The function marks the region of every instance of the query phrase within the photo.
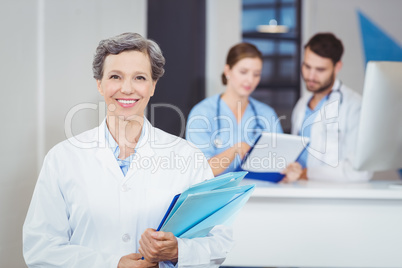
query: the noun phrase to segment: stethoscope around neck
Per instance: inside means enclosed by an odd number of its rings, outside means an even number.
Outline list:
[[[329,99],[334,92],[339,94],[339,105],[341,105],[343,101],[343,93],[341,91],[342,83],[343,82],[339,80],[339,86],[335,89],[331,90],[327,96],[327,100],[329,100]]]
[[[342,81],[339,80],[339,85],[336,89],[332,89],[327,95],[325,98],[326,98],[326,101],[329,101],[331,96],[332,96],[333,93],[339,94],[339,104],[338,108],[341,104],[342,106],[343,98],[343,94],[341,90],[342,85]],[[298,133],[299,136],[302,135],[301,130],[299,130]]]
[[[223,144],[223,142],[221,138],[219,133],[221,128],[220,117],[221,113],[220,111],[220,107],[222,95],[221,93],[218,98],[217,105],[217,126],[218,126],[216,135],[213,143],[216,148],[222,148]],[[256,120],[256,126],[253,130],[253,135],[256,136],[258,128],[262,130],[263,128],[259,121],[257,112],[255,107],[253,103],[249,99],[249,103],[252,110],[254,114],[254,116]]]

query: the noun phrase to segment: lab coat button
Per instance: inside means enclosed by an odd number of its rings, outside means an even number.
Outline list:
[[[131,239],[129,234],[124,234],[122,237],[122,241],[125,242],[129,242],[130,240]]]
[[[130,189],[125,183],[122,187],[122,191],[125,192],[129,191]]]

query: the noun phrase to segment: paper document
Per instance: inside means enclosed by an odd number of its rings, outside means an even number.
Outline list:
[[[216,225],[224,224],[236,214],[243,206],[247,201],[255,187],[255,184],[250,185],[238,186],[239,182],[243,179],[247,172],[231,172],[200,183],[192,186],[187,190],[178,196],[175,196],[158,229],[167,232],[171,232],[177,237],[191,238],[206,236],[212,228]]]
[[[263,132],[259,138],[244,159],[243,159],[240,170],[249,171],[247,178],[263,179],[271,181],[279,181],[283,176],[280,172],[286,168],[291,163],[296,161],[308,144],[309,140],[308,138],[295,135],[285,134],[279,133]]]

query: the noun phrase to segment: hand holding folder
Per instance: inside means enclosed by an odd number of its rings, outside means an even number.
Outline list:
[[[230,172],[192,186],[181,194],[175,196],[165,216],[159,225],[158,230],[168,232],[172,232],[176,237],[185,238],[190,238],[206,236],[215,225],[225,224],[228,220],[232,219],[248,200],[256,185],[250,185],[238,186],[240,182],[248,172]]]

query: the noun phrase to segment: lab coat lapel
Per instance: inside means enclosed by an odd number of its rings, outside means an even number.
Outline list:
[[[109,147],[109,145],[105,137],[106,120],[104,120],[99,127],[97,132],[98,136],[98,147],[96,152],[96,156],[101,163],[104,170],[105,174],[111,173],[112,176],[120,182],[124,181],[124,176],[114,156],[112,151]]]
[[[135,173],[140,167],[141,169],[141,163],[152,161],[152,157],[153,157],[155,153],[151,146],[151,145],[154,141],[154,135],[155,137],[154,128],[146,118],[144,117],[143,133],[142,137],[137,145],[135,154],[131,162],[130,168],[129,169],[126,175],[126,179],[128,179],[132,177],[133,173]],[[144,162],[144,158],[149,158],[145,161]]]
[[[122,182],[124,178],[124,175],[121,170],[110,148],[105,147],[107,148],[99,148],[96,153],[96,156],[101,163],[105,173],[111,173],[112,177],[116,178],[119,182]]]
[[[311,97],[311,94],[307,94],[309,95],[302,97],[304,98],[302,104],[301,102],[300,112],[299,110],[296,114],[295,128],[296,132],[292,134],[298,135],[301,135],[301,131],[305,115],[307,107],[307,104]]]
[[[102,164],[105,173],[111,173],[113,177],[117,179],[121,184],[132,177],[132,176],[141,164],[141,158],[148,157],[151,161],[151,158],[155,153],[150,144],[153,143],[155,138],[155,132],[153,127],[148,120],[144,116],[144,133],[142,137],[137,146],[136,151],[130,166],[126,175],[124,176],[114,156],[112,151],[109,147],[108,143],[105,139],[105,133],[106,121],[104,120],[100,126],[96,134],[98,135],[97,139],[99,145],[96,152],[96,156]]]
[[[340,80],[336,79],[332,89],[332,93],[330,95],[328,101],[327,99],[327,103],[337,102],[337,104],[336,108],[332,108],[332,110],[339,109],[340,109],[341,105],[342,98],[341,97],[342,93],[341,92],[341,84]],[[334,106],[333,106],[331,107],[336,107]]]

